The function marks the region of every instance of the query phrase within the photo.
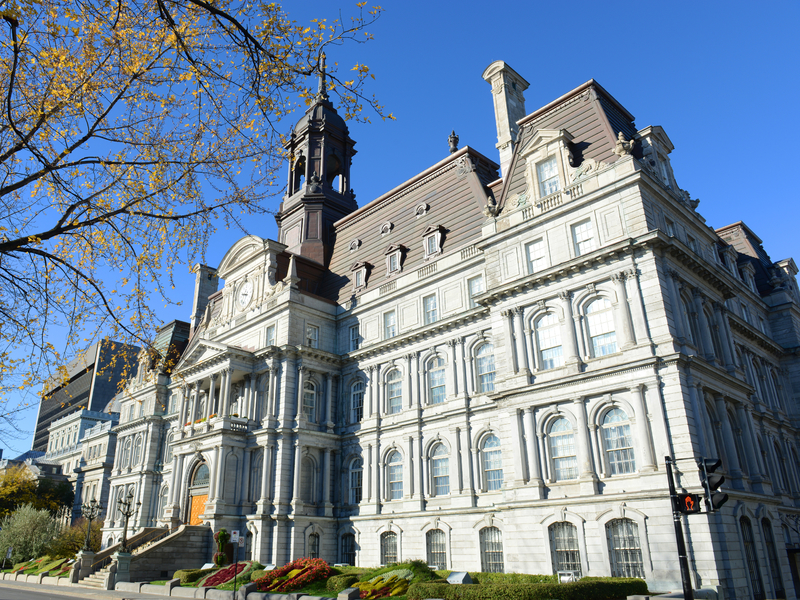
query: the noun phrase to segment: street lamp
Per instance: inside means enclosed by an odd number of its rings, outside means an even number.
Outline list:
[[[85,541],[82,551],[91,551],[90,544],[89,546],[90,534],[92,521],[98,518],[101,513],[101,504],[95,499],[93,499],[89,502],[82,504],[81,508],[82,516],[88,520],[88,523]]]
[[[119,552],[124,553],[129,552],[127,545],[127,533],[129,518],[134,515],[137,509],[141,506],[141,502],[137,502],[134,506],[133,499],[134,501],[133,489],[131,489],[125,498],[119,498],[117,501],[118,509],[124,518],[124,524],[123,535]]]

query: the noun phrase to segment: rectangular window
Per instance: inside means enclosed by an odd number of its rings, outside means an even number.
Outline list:
[[[389,466],[388,474],[390,498],[392,500],[402,499],[403,495],[403,483],[402,479],[403,475],[403,464],[394,464]]]
[[[588,253],[592,251],[596,248],[593,231],[592,223],[590,218],[572,225],[572,233],[576,256],[580,256]]]
[[[307,325],[306,340],[306,345],[312,348],[319,348],[319,327],[311,325]]]
[[[355,288],[359,288],[364,286],[364,270],[362,269],[358,269],[360,270],[355,271]]]
[[[271,325],[267,327],[266,334],[266,346],[275,346],[275,335],[276,325]]]
[[[526,245],[526,253],[528,260],[528,273],[531,274],[544,270],[547,266],[546,247],[543,239],[539,239]]]
[[[438,321],[436,295],[431,295],[424,298],[423,299],[424,317],[424,321],[426,325]]]
[[[436,239],[436,235],[429,235],[425,240],[425,245],[426,255],[432,255],[438,253],[438,248]]]
[[[359,349],[360,345],[360,334],[358,325],[350,326],[350,344],[349,344],[351,352]]]
[[[362,500],[362,491],[363,471],[360,469],[358,470],[351,471],[350,476],[350,504],[359,504]]]
[[[434,494],[437,496],[449,495],[449,458],[444,458],[437,458],[433,460],[433,474]]]
[[[388,256],[388,269],[390,273],[395,272],[399,270],[399,253],[395,253]]]
[[[749,308],[744,304],[743,303],[739,306],[741,306],[741,311],[743,320],[749,324],[751,323],[751,320]]]
[[[483,279],[482,275],[468,279],[469,301],[470,308],[474,308],[478,306],[475,298],[484,292],[484,286]]]
[[[687,238],[687,242],[689,247],[692,251],[697,252],[697,244],[696,240],[692,236],[688,236]]]
[[[390,311],[384,314],[384,339],[388,339],[397,336],[396,315],[395,311]]]
[[[675,235],[675,225],[673,221],[668,218],[665,218],[666,226],[666,231],[669,236],[674,237]]]
[[[559,183],[556,157],[552,156],[546,160],[536,165],[538,178],[539,182],[540,196],[544,197],[559,191]]]

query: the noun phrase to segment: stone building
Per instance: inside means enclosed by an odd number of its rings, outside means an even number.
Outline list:
[[[251,235],[232,245],[215,268],[198,265],[189,343],[171,374],[134,382],[122,402],[112,499],[132,488],[143,505],[135,525],[197,523],[247,531],[249,557],[278,565],[301,555],[369,566],[420,557],[444,569],[541,573],[572,571],[584,576],[643,576],[653,590],[681,589],[664,457],[674,458],[679,489],[701,493],[697,457],[721,457],[730,499],[719,512],[684,518],[693,584],[735,597],[795,597],[800,489],[797,458],[800,325],[800,298],[793,259],[772,262],[758,237],[741,222],[714,231],[697,211],[699,202],[679,187],[669,159],[674,146],[661,126],[636,127],[632,114],[594,80],[529,114],[524,104],[527,81],[500,60],[484,71],[494,102],[500,163],[452,140],[450,155],[365,206],[357,207],[349,178],[355,143],[323,88],[286,142],[291,161],[276,242]],[[106,520],[105,543],[118,540],[120,523]]]

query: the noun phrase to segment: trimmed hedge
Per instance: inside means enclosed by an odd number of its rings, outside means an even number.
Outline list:
[[[217,570],[216,568],[211,568],[209,569],[191,569],[179,570],[174,573],[173,578],[179,578],[181,585],[192,584],[209,574]]]
[[[468,572],[474,584],[525,584],[554,583],[558,582],[556,575],[529,574],[517,573],[472,572]],[[452,571],[440,570],[435,572],[445,580]]]
[[[337,593],[352,586],[351,585],[359,580],[358,575],[348,574],[341,574],[329,578],[326,583],[326,589]]]
[[[494,583],[490,585],[482,585],[472,584],[456,585],[436,583],[414,583],[409,588],[407,596],[408,600],[423,600],[429,598],[442,598],[446,600],[495,600],[500,597],[506,600],[614,600],[632,595],[644,595],[648,593],[646,582],[640,579],[610,578],[584,578],[577,582],[561,584],[557,583],[510,584]]]

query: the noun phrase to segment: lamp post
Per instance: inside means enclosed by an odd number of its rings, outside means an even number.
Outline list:
[[[101,513],[101,504],[95,499],[93,499],[89,502],[82,504],[81,508],[82,516],[88,520],[88,523],[85,541],[82,551],[91,551],[90,544],[89,546],[90,534],[92,521],[98,518]]]
[[[124,553],[128,553],[129,551],[127,545],[127,533],[129,518],[134,515],[137,509],[141,506],[141,502],[137,502],[134,506],[133,499],[134,501],[133,489],[131,489],[125,498],[119,498],[117,501],[118,509],[124,518],[124,524],[123,535],[119,552]]]

